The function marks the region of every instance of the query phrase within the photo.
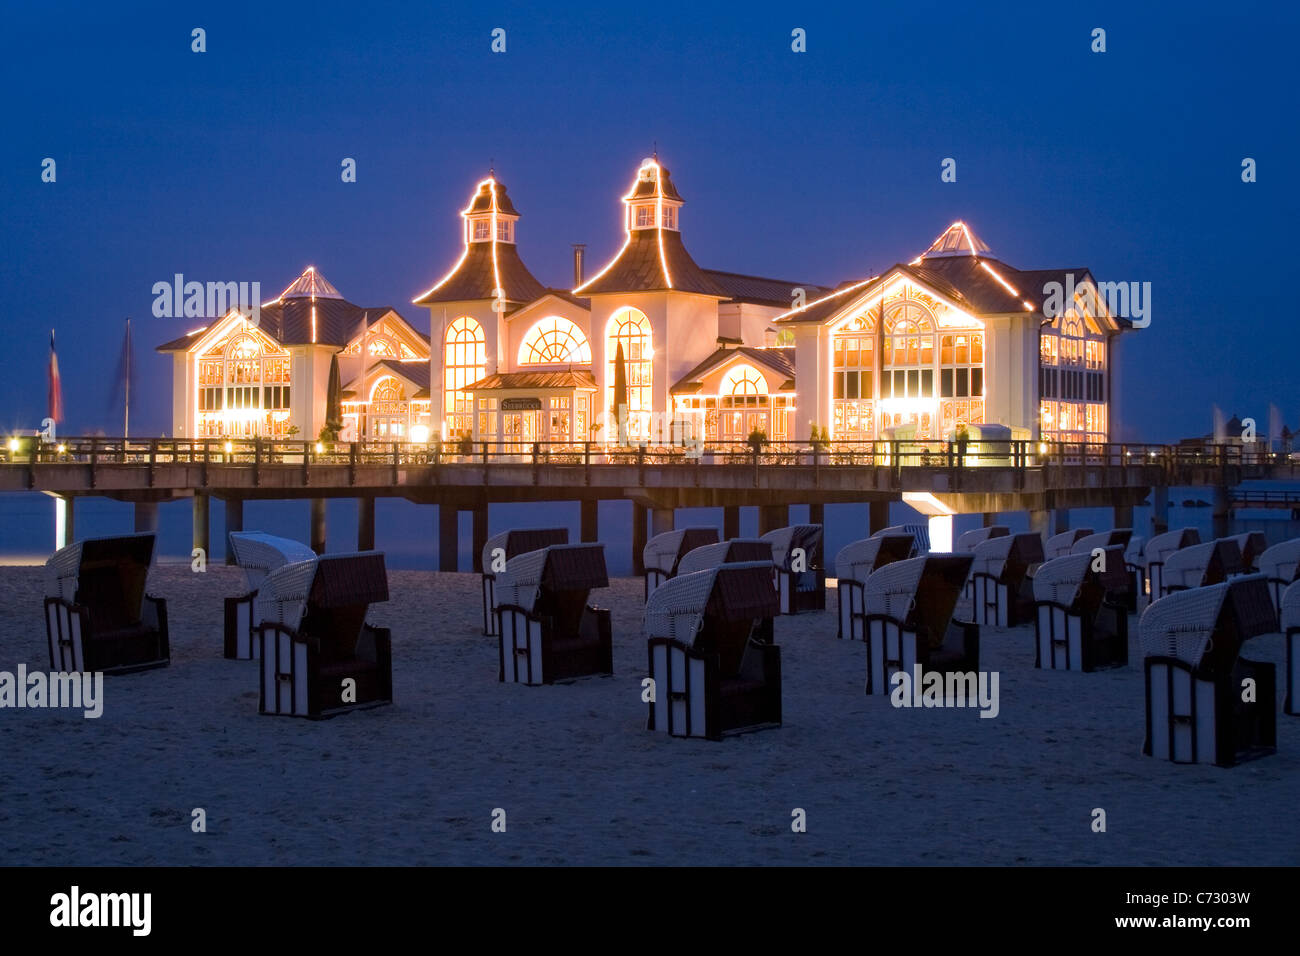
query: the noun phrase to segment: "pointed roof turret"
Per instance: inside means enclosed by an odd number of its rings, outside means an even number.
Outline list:
[[[946,231],[938,237],[921,257],[921,259],[954,256],[993,256],[990,247],[977,237],[963,221],[956,221],[950,225]]]
[[[280,294],[279,299],[304,298],[339,299],[343,298],[336,288],[317,271],[314,266],[308,266],[306,270]]]
[[[652,158],[647,158],[641,164],[631,188],[622,200],[626,207],[626,240],[622,249],[604,269],[574,290],[577,295],[655,291],[679,291],[725,298],[730,297],[691,258],[681,239],[679,214],[683,201],[671,179],[669,171]]]
[[[496,298],[498,289],[507,303],[524,304],[544,295],[545,288],[528,270],[518,254],[515,229],[519,214],[507,194],[506,188],[491,175],[478,183],[468,206],[462,211],[464,252],[456,266],[433,287],[413,301],[421,306],[441,302],[487,300]]]

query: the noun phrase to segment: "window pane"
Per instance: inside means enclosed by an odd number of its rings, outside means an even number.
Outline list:
[[[941,397],[948,398],[954,397],[953,387],[954,383],[954,376],[953,369],[944,367],[941,371]]]
[[[969,370],[965,368],[956,369],[956,392],[957,396],[965,397],[971,393],[968,390],[969,386],[968,379]]]
[[[859,397],[859,376],[857,372],[849,372],[845,374],[847,379],[846,393],[846,397],[850,399],[855,399]]]
[[[973,364],[983,364],[983,335],[977,335],[972,336],[972,354],[971,358]]]
[[[907,396],[914,397],[920,394],[919,389],[919,370],[912,370],[907,373]]]
[[[921,394],[925,397],[934,397],[933,369],[922,369],[921,376]]]
[[[941,341],[942,345],[941,352],[941,364],[950,366],[953,362],[953,336],[943,336]]]
[[[983,370],[980,368],[975,368],[971,370],[971,394],[974,396],[983,396],[984,392],[983,385]]]

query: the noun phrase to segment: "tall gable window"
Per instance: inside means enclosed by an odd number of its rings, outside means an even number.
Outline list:
[[[445,336],[443,369],[444,387],[444,419],[449,435],[454,436],[462,432],[469,432],[472,427],[472,411],[471,396],[461,390],[467,385],[486,376],[486,349],[483,329],[473,317],[461,316],[450,325]]]
[[[551,316],[538,321],[527,333],[520,347],[518,361],[519,365],[549,364],[591,364],[591,353],[589,343],[581,329],[573,322],[563,317]]]

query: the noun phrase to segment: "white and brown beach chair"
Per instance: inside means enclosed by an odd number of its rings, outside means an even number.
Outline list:
[[[612,674],[612,640],[610,611],[587,603],[592,589],[609,587],[603,544],[557,544],[513,557],[497,578],[497,609],[499,637],[499,681],[537,686],[597,674]]]
[[[258,625],[260,668],[259,710],[263,714],[319,719],[392,702],[391,635],[389,629],[370,625],[366,619],[369,605],[389,600],[384,554],[373,552],[321,556],[281,566],[269,573],[261,585],[258,606],[263,616]]]
[[[1182,549],[1200,543],[1200,535],[1196,529],[1188,527],[1174,530],[1154,536],[1144,543],[1142,554],[1146,593],[1149,601],[1155,601],[1164,595],[1164,566],[1169,556]]]
[[[1240,553],[1241,563],[1241,569],[1240,573],[1249,574],[1257,573],[1261,570],[1258,564],[1261,557],[1268,547],[1267,538],[1261,531],[1249,531],[1227,536],[1227,540],[1235,542]]]
[[[1130,613],[1136,613],[1138,596],[1141,591],[1144,580],[1141,569],[1134,561],[1140,559],[1142,539],[1138,537],[1135,551],[1133,544],[1133,530],[1129,528],[1120,528],[1085,536],[1074,543],[1071,553],[1084,553],[1092,555],[1099,549],[1108,553],[1108,572],[1114,570],[1109,567],[1110,549],[1117,547],[1122,548],[1122,567],[1128,578],[1127,588],[1122,591],[1111,591],[1113,597],[1122,593],[1125,606]]]
[[[838,638],[860,640],[865,640],[862,617],[864,613],[863,596],[866,579],[877,570],[888,564],[913,557],[916,549],[915,539],[910,533],[878,534],[872,537],[853,542],[840,550],[835,559],[839,615]]]
[[[51,670],[61,672],[98,672],[120,674],[168,665],[170,658],[166,600],[147,594],[147,583],[155,546],[155,535],[147,533],[123,536],[85,539],[62,548],[46,561],[47,584],[44,610]]]
[[[1258,570],[1267,579],[1275,607],[1281,608],[1283,592],[1287,590],[1291,584],[1300,579],[1300,538],[1295,538],[1267,548],[1258,558]]]
[[[645,570],[644,598],[647,600],[657,587],[677,574],[680,559],[696,548],[718,543],[720,537],[717,528],[704,526],[677,529],[653,536],[643,550],[643,563]]]
[[[966,583],[965,595],[974,623],[1002,628],[1019,626],[1033,616],[1033,595],[1028,575],[1030,570],[1043,563],[1045,555],[1041,537],[1036,533],[1023,533],[990,538],[975,546],[970,574]]]
[[[953,613],[974,559],[970,554],[947,555],[928,555],[891,563],[868,577],[864,590],[864,625],[867,649],[866,694],[890,694],[892,674],[902,671],[914,678],[917,664],[923,671],[978,672],[979,650],[979,627],[976,623],[955,620]]]
[[[1114,545],[1095,557],[1091,549],[1052,560],[1039,567],[1033,579],[1036,652],[1035,667],[1047,669],[1062,669],[1090,672],[1101,668],[1128,664],[1128,620],[1127,593],[1132,580],[1124,564],[1122,546]]]
[[[1010,530],[1006,526],[994,525],[973,529],[962,533],[958,538],[954,548],[955,553],[973,553],[976,546],[992,538],[1010,536]]]
[[[653,691],[647,727],[679,737],[701,737],[717,740],[728,734],[779,726],[782,720],[780,650],[772,641],[772,619],[778,612],[777,597],[771,583],[771,565],[767,561],[722,564],[702,571],[681,574],[662,585],[648,600],[644,618]]]
[[[243,570],[247,589],[245,594],[224,599],[224,656],[228,659],[249,659],[258,656],[260,644],[257,638],[257,627],[263,616],[259,607],[260,589],[270,572],[287,564],[311,560],[317,556],[309,546],[297,541],[260,532],[232,532],[228,535],[231,550],[239,567]]]
[[[1286,649],[1286,691],[1283,711],[1289,715],[1300,716],[1300,583],[1292,583],[1284,591],[1280,600],[1280,622]]]
[[[566,528],[538,528],[534,529],[512,529],[493,536],[487,540],[481,553],[483,620],[483,633],[487,636],[498,635],[496,609],[496,577],[515,556],[558,544],[568,544],[569,533]]]
[[[1093,535],[1094,531],[1090,528],[1075,528],[1049,537],[1043,549],[1044,555],[1044,560],[1050,560],[1070,554],[1074,546],[1079,540]]]
[[[714,568],[727,563],[745,563],[757,561],[771,563],[773,559],[773,551],[771,542],[763,539],[736,538],[697,548],[689,552],[680,559],[678,565],[678,575]]]
[[[1252,661],[1239,655],[1244,643],[1252,637],[1277,631],[1277,620],[1263,576],[1244,576],[1225,582],[1173,593],[1147,607],[1140,620],[1140,641],[1145,660],[1146,728],[1143,753],[1178,763],[1202,763],[1229,766],[1246,759],[1276,751],[1276,668],[1272,663]]]
[[[911,534],[916,542],[916,547],[912,556],[918,556],[928,553],[930,549],[929,528],[927,524],[908,524],[888,527],[874,533],[872,537],[902,534]]]
[[[822,559],[824,528],[819,524],[802,524],[776,529],[763,535],[761,539],[771,544],[780,613],[786,615],[825,610],[825,570]]]
[[[1219,583],[1241,573],[1241,555],[1235,540],[1230,538],[1221,538],[1216,540],[1188,546],[1167,556],[1164,563],[1161,597],[1183,590]]]

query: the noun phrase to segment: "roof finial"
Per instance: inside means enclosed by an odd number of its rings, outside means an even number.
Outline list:
[[[652,140],[652,154],[653,158],[657,163],[657,139]]]
[[[490,177],[494,177],[494,158],[490,158],[490,162],[489,175]]]

